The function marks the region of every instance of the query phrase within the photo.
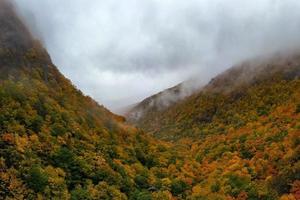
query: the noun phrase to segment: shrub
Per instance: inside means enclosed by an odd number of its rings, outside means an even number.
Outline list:
[[[51,134],[54,136],[60,136],[65,134],[67,130],[66,129],[63,125],[55,123],[55,124],[51,126]]]
[[[69,174],[70,174],[67,178],[67,183],[69,188],[73,188],[78,184],[83,183],[84,179],[87,178],[87,174],[86,167],[88,164],[83,160],[78,160],[75,154],[67,148],[66,147],[62,147],[53,157],[52,159],[54,164],[54,166],[59,167],[63,169]]]
[[[236,197],[243,191],[247,191],[249,184],[250,186],[250,182],[246,177],[242,177],[234,174],[229,174],[227,184],[231,186],[231,190],[227,192],[231,195],[235,197]]]
[[[71,200],[90,200],[92,199],[88,191],[87,190],[80,187],[79,187],[75,189],[71,192]]]
[[[265,107],[258,107],[257,110],[257,114],[260,116],[265,116],[269,114],[269,109]]]
[[[212,184],[210,188],[212,192],[218,192],[221,188],[220,184],[221,183],[217,182],[213,184],[213,186]]]
[[[272,188],[274,188],[279,194],[283,194],[289,191],[289,185],[288,187],[287,182],[284,178],[283,180],[283,177],[277,176],[278,177],[274,177],[272,180],[271,184]]]
[[[143,175],[137,175],[134,179],[135,182],[139,188],[143,189],[147,189],[149,186],[148,179],[149,178]]]
[[[43,118],[41,116],[37,115],[32,121],[31,125],[30,126],[31,129],[36,133],[40,132],[41,128],[43,124]]]
[[[243,159],[250,159],[255,155],[246,147],[244,146],[246,145],[241,145],[241,147],[240,154]]]
[[[184,181],[180,180],[174,180],[171,184],[171,191],[173,195],[178,196],[179,194],[183,194],[189,187]]]
[[[137,190],[131,195],[130,200],[152,200],[152,196],[151,193],[150,193],[147,191],[139,191]]]
[[[102,167],[101,169],[97,170],[92,178],[94,184],[96,184],[102,181],[104,181],[111,185],[119,185],[121,180],[121,176],[120,175],[109,168]]]
[[[45,174],[39,166],[35,165],[29,170],[27,179],[26,180],[28,186],[36,192],[40,192],[44,191],[44,190],[48,184],[48,178],[47,174]]]

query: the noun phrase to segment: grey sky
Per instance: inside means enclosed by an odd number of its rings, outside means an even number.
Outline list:
[[[111,109],[115,109],[138,101],[152,94],[195,76],[201,82],[207,81],[214,75],[242,60],[264,54],[300,47],[300,0],[151,0],[30,0],[15,0],[17,6],[31,28],[43,41],[58,68],[80,89]]]

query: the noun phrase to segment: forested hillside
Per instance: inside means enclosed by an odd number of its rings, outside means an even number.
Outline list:
[[[113,114],[90,98],[84,95],[71,84],[57,69],[52,63],[47,53],[39,42],[34,39],[16,15],[10,3],[0,0],[0,69],[1,73],[0,86],[0,199],[136,199],[140,199],[141,194],[150,199],[150,180],[153,185],[159,178],[150,168],[159,164],[160,148],[165,149],[160,144],[134,128],[123,124],[124,118]],[[169,155],[164,151],[161,158],[168,160]]]
[[[141,129],[128,125],[123,117],[114,114],[78,90],[55,67],[46,51],[40,43],[34,39],[15,13],[11,5],[4,0],[0,0],[0,186],[0,199],[11,200],[15,199],[102,200],[174,200],[178,199],[201,200],[233,199],[246,200],[263,199],[267,200],[280,199],[300,200],[300,164],[299,160],[300,150],[300,82],[296,75],[299,68],[295,65],[286,73],[276,72],[272,78],[262,79],[250,86],[238,88],[228,93],[204,93],[196,94],[183,101],[170,107],[154,119],[150,126],[150,121],[144,121],[146,129],[156,133],[156,136],[173,140],[172,142],[155,139]]]
[[[162,110],[150,110],[143,116],[135,121],[137,125],[158,138],[171,141],[176,144],[186,145],[186,154],[192,153],[191,160],[186,161],[183,165],[186,171],[192,171],[189,175],[194,178],[189,180],[196,183],[192,190],[194,199],[227,199],[226,194],[239,199],[278,199],[281,195],[281,199],[300,199],[299,190],[300,166],[299,155],[300,145],[299,141],[300,135],[300,82],[299,78],[300,72],[300,57],[295,54],[287,56],[280,55],[263,60],[243,63],[228,70],[215,78],[199,92],[192,95]],[[283,195],[289,192],[293,194]]]
[[[226,130],[231,127],[238,127],[257,120],[259,116],[267,115],[278,106],[286,103],[298,90],[297,86],[292,85],[298,81],[300,73],[300,56],[297,54],[287,56],[279,55],[259,61],[257,60],[249,61],[231,68],[213,79],[208,84],[198,91],[188,97],[178,101],[171,106],[161,110],[157,109],[148,110],[145,114],[133,121],[133,123],[156,136],[156,137],[171,140],[187,137],[197,138],[216,133],[220,130]],[[299,103],[299,99],[295,99],[295,107]],[[137,105],[133,110],[138,109]]]

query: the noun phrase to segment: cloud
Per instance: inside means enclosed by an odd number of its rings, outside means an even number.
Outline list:
[[[31,28],[42,40],[49,51],[54,62],[64,74],[68,77],[82,90],[110,108],[116,108],[136,102],[152,94],[190,78],[196,78],[202,82],[208,81],[212,76],[217,74],[234,64],[248,58],[299,47],[300,43],[300,38],[298,34],[300,30],[300,1],[296,0],[225,0],[142,0],[126,0],[122,1],[114,0],[42,0],[14,0],[17,6]]]

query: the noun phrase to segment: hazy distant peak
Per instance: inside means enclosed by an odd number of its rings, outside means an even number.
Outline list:
[[[256,83],[258,81],[274,76],[275,74],[279,74],[285,78],[289,79],[297,77],[300,75],[300,58],[299,54],[296,49],[295,52],[279,53],[263,57],[256,58],[247,60],[230,68],[224,72],[220,74],[214,78],[204,87],[204,91],[213,92],[218,92],[225,93],[230,92],[234,90],[238,87]]]
[[[148,112],[158,111],[162,111],[166,109],[181,100],[191,95],[200,88],[201,88],[197,82],[197,84],[193,81],[187,81],[179,84],[173,87],[164,90],[145,99],[139,103],[136,104],[128,108],[126,113],[124,114],[128,117],[129,121],[135,121],[144,116],[148,114]]]
[[[22,22],[17,15],[13,6],[12,3],[9,2],[5,0],[0,0],[0,30],[1,28],[0,36],[0,40],[1,48],[4,48],[14,50],[18,49],[18,51],[23,50],[25,50],[29,48],[33,45],[33,40],[29,30],[28,30]]]

